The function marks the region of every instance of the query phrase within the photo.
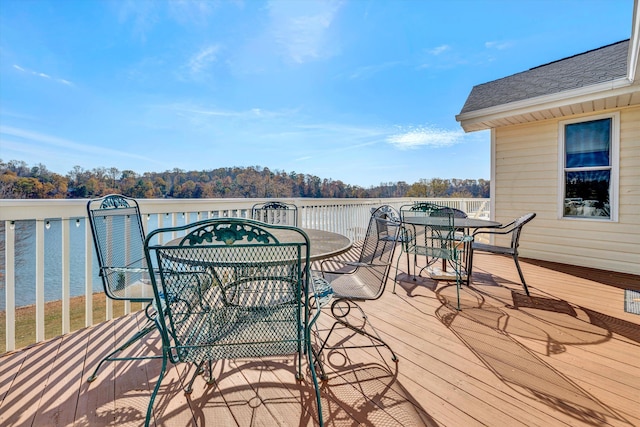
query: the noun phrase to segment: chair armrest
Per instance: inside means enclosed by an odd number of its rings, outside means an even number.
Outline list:
[[[510,233],[510,231],[492,230],[488,230],[476,229],[472,234],[472,236],[475,236],[481,234],[493,234],[497,235],[508,234]]]
[[[351,274],[355,272],[359,268],[382,267],[386,266],[388,264],[380,263],[368,263],[348,261],[334,260],[329,259],[321,262],[321,268],[320,272],[324,278],[324,273],[337,275],[342,274]],[[346,267],[355,267],[348,271],[332,270],[328,270],[324,268],[325,261],[333,263],[341,264]]]
[[[501,227],[495,228],[479,228],[475,230],[472,234],[472,236],[476,236],[478,234],[489,234],[504,235],[512,233],[515,228],[512,223],[506,225]]]

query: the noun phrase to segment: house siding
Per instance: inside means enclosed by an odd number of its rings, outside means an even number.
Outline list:
[[[505,224],[528,212],[536,212],[536,218],[526,226],[521,238],[520,254],[524,257],[634,274],[640,274],[640,106],[620,110],[620,143],[618,217],[618,222],[591,220],[558,219],[558,175],[558,127],[561,120],[583,117],[587,120],[590,115],[575,115],[527,124],[495,128],[495,193],[495,219]],[[508,242],[497,240],[500,245]]]

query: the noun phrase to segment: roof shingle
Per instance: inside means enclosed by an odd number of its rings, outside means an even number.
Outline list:
[[[518,101],[592,85],[625,77],[627,73],[627,58],[629,46],[629,39],[536,67],[526,71],[473,87],[462,109],[460,114]]]

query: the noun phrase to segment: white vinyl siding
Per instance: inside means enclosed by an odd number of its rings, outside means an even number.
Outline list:
[[[560,147],[558,141],[558,128],[561,120],[557,119],[493,129],[494,150],[492,154],[494,171],[494,218],[504,224],[528,212],[537,212],[537,217],[525,226],[521,240],[521,256],[544,260],[635,274],[640,273],[640,107],[631,107],[619,111],[620,139],[618,189],[618,221],[568,221],[558,217],[558,200],[562,198],[559,176],[563,176],[558,160]],[[590,120],[593,116],[583,115],[575,118]],[[574,117],[561,117],[565,120]]]

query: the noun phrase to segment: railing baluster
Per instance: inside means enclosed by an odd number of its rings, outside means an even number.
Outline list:
[[[63,218],[61,222],[62,244],[62,255],[61,259],[62,263],[62,329],[62,334],[66,334],[70,332],[70,253],[70,218]]]
[[[6,351],[11,351],[15,349],[15,221],[5,221],[5,320],[6,328],[5,343]]]
[[[93,272],[92,268],[93,262],[93,256],[94,246],[92,234],[89,222],[85,217],[84,221],[85,225],[85,301],[85,326],[87,327],[93,325],[93,307],[92,303],[93,299]]]
[[[44,295],[44,251],[45,247],[44,242],[45,220],[36,220],[35,224],[36,230],[35,272],[36,282],[36,299],[35,303],[36,313],[36,342],[42,342],[45,338],[44,305],[45,300]]]

